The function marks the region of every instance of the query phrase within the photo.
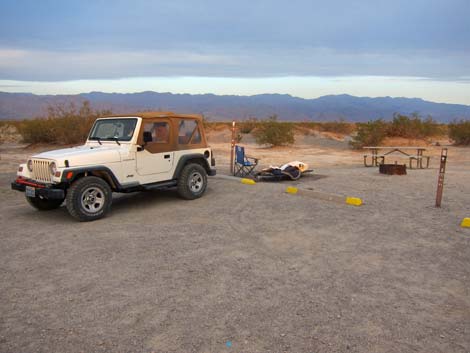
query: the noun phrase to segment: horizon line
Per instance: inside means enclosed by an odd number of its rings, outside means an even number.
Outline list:
[[[205,93],[189,93],[185,92],[181,93],[177,92],[148,90],[132,92],[120,92],[92,91],[69,94],[65,93],[60,93],[56,94],[46,93],[45,94],[29,92],[15,92],[1,91],[0,89],[0,93],[9,94],[21,94],[39,96],[51,96],[55,97],[64,96],[75,96],[99,93],[100,94],[129,95],[136,94],[151,93],[160,94],[198,96],[207,96],[207,95],[219,97],[246,97],[269,96],[286,96],[297,99],[306,100],[306,101],[315,100],[326,97],[337,97],[344,96],[356,98],[379,99],[387,98],[391,99],[395,99],[418,100],[429,103],[451,105],[458,105],[468,107],[470,107],[470,104],[458,103],[438,102],[431,100],[429,100],[419,97],[391,96],[392,95],[378,96],[361,96],[344,93],[322,95],[314,98],[306,98],[287,93],[261,93],[249,95],[245,94],[219,94],[207,92]]]

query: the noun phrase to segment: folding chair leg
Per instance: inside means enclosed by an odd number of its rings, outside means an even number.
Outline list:
[[[240,174],[243,174],[242,168],[243,168],[242,166],[238,167],[236,166],[238,165],[235,165],[234,170],[234,176],[244,176]]]
[[[251,175],[253,170],[254,170],[255,166],[250,166],[252,167],[245,167],[246,174],[245,175],[245,176],[250,175]]]

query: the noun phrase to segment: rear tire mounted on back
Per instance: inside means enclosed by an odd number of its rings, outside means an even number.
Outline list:
[[[25,196],[28,203],[35,208],[41,211],[43,211],[52,210],[60,207],[64,200],[65,199],[48,199],[41,197],[33,197]]]
[[[108,183],[99,177],[91,176],[86,176],[74,182],[68,190],[66,198],[66,206],[69,212],[72,216],[80,221],[92,221],[104,217],[111,207],[112,199],[112,191]]]
[[[177,191],[180,196],[181,197],[188,200],[192,200],[201,197],[204,193],[206,189],[207,185],[207,175],[206,171],[200,164],[194,163],[190,163],[185,166],[182,171],[178,179]]]

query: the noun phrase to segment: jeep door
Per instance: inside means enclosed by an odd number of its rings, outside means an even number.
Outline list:
[[[144,176],[168,173],[172,170],[174,158],[174,152],[175,148],[174,143],[175,137],[174,139],[175,132],[169,119],[160,118],[158,119],[145,119],[142,123],[139,139],[144,148],[136,153],[136,164],[137,174]],[[166,179],[167,176],[159,175],[155,181]],[[144,133],[149,139],[151,135],[151,141],[144,143]]]

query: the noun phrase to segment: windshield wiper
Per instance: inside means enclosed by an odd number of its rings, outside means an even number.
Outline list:
[[[111,137],[110,139],[115,141],[118,145],[121,145],[119,141],[118,142],[118,137]]]
[[[102,144],[100,137],[96,136],[92,136],[88,139],[91,140],[96,140],[101,146]]]

